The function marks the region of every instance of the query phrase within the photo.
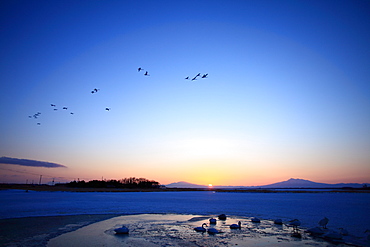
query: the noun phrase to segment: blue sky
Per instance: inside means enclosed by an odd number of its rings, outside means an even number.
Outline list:
[[[22,182],[33,179],[38,174],[59,180],[140,177],[156,180],[164,184],[182,180],[195,183],[229,185],[260,185],[297,177],[322,182],[370,182],[370,164],[370,71],[370,14],[370,5],[367,1],[2,1],[0,20],[2,26],[0,80],[0,115],[0,156],[57,163],[66,167],[48,168],[1,164],[0,180],[6,182]],[[208,74],[208,78],[189,81],[184,77],[194,77],[197,73]],[[150,76],[136,70],[141,66]],[[37,119],[29,117],[41,111]],[[100,89],[96,94],[90,94],[94,88]],[[55,104],[58,110],[54,111],[50,104]]]

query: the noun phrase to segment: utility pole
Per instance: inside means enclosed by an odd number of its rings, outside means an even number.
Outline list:
[[[42,174],[41,176],[40,174],[39,185],[41,185]]]

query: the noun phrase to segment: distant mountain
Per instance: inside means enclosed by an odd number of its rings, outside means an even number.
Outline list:
[[[313,182],[308,180],[290,178],[289,180],[275,183],[267,185],[261,186],[259,187],[264,188],[322,188],[327,187],[330,185],[329,184]]]
[[[262,188],[266,189],[271,188],[339,188],[348,187],[359,188],[363,187],[363,184],[353,183],[343,183],[333,184],[319,183],[307,180],[291,178],[286,181],[279,182],[267,185],[259,186],[213,186],[213,188],[236,189],[251,189]],[[190,183],[183,181],[179,182],[173,183],[166,185],[166,187],[171,188],[209,188],[205,185],[199,185]]]
[[[363,186],[363,184],[353,183],[345,183],[333,184],[319,183],[307,180],[290,178],[289,180],[276,183],[262,186],[259,187],[264,188],[337,188],[348,187],[359,188]]]
[[[190,183],[183,181],[179,181],[181,182],[177,182],[166,185],[165,186],[169,188],[206,188],[209,186],[203,185],[199,185]]]

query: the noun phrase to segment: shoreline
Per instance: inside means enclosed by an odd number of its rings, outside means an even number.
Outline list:
[[[62,192],[117,192],[115,193],[124,192],[170,192],[193,191],[206,191],[221,192],[228,193],[226,192],[243,193],[370,193],[370,188],[314,188],[303,188],[263,189],[233,189],[199,188],[155,188],[149,189],[131,188],[133,189],[125,188],[78,188],[68,187],[64,185],[42,185],[20,184],[0,184],[0,190],[14,190],[37,191]]]
[[[46,246],[48,241],[51,239],[68,232],[74,231],[82,227],[98,222],[122,215],[112,214],[97,214],[95,215],[68,215],[46,216],[25,217],[0,219],[0,246],[23,246],[27,247]]]
[[[96,215],[69,215],[29,217],[5,219],[0,219],[0,246],[7,246],[38,247],[42,246],[51,247],[67,246],[73,242],[73,246],[117,246],[128,245],[133,247],[146,246],[162,246],[166,245],[175,246],[215,246],[222,241],[222,246],[299,246],[304,245],[327,246],[367,246],[365,242],[361,243],[352,238],[338,243],[332,243],[321,238],[314,237],[307,233],[304,228],[299,229],[303,237],[297,238],[292,236],[291,228],[284,226],[274,225],[272,220],[261,220],[261,223],[253,223],[249,217],[228,216],[226,221],[217,220],[217,225],[207,225],[221,230],[220,234],[213,235],[206,233],[195,232],[193,228],[205,223],[212,217],[218,218],[214,215],[160,214],[134,214],[130,215],[114,214],[98,214]],[[123,225],[129,227],[130,231],[129,235],[123,236],[116,235],[112,230]],[[229,225],[242,220],[242,228],[238,230],[230,230]]]

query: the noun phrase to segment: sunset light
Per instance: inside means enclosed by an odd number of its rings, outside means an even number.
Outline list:
[[[179,181],[205,185],[210,183],[228,186],[258,186],[286,180],[292,177],[332,183],[352,182],[365,183],[370,181],[370,131],[370,106],[368,37],[369,21],[366,1],[344,1],[333,5],[330,1],[297,1],[212,1],[146,1],[142,1],[143,10],[132,1],[98,1],[97,5],[74,0],[67,8],[61,1],[9,1],[2,8],[3,59],[7,64],[0,68],[1,86],[1,114],[7,121],[0,121],[0,183],[21,183],[39,181],[46,183],[65,182],[76,180],[117,179],[128,177],[142,177],[155,180],[164,185]]]

